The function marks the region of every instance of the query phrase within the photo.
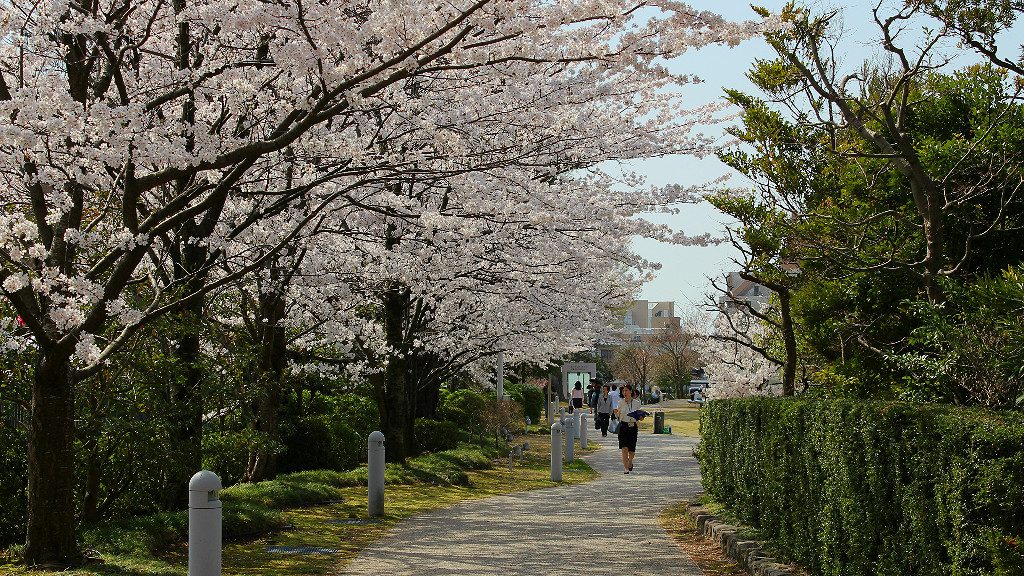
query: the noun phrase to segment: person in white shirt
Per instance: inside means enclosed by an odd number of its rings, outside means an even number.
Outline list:
[[[629,474],[633,470],[638,433],[638,420],[627,414],[641,409],[642,403],[639,399],[634,398],[633,389],[628,385],[620,387],[622,397],[614,411],[619,420],[618,435],[622,461],[624,469],[624,474]]]

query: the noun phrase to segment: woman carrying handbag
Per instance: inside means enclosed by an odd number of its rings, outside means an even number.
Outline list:
[[[634,397],[632,386],[626,385],[621,388],[622,399],[614,411],[619,420],[618,432],[619,444],[625,474],[632,472],[638,435],[638,419],[629,415],[641,410],[642,402]]]

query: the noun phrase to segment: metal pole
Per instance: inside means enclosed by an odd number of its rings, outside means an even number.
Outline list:
[[[385,441],[385,437],[381,431],[375,431],[370,434],[367,442],[368,446],[368,514],[370,518],[383,516],[384,510]]]
[[[203,470],[195,474],[189,482],[188,547],[188,576],[220,576],[222,561],[222,504],[218,497],[222,486],[221,481],[215,473]]]
[[[545,388],[545,418],[549,427],[553,422],[553,416],[550,405],[551,405],[550,391],[551,389],[551,379],[549,374]]]
[[[562,438],[563,428],[561,424],[556,422],[551,427],[551,447],[550,472],[551,482],[562,482]]]
[[[499,351],[497,355],[497,366],[496,373],[497,371],[496,391],[498,400],[502,400],[504,396],[504,362],[503,351]]]

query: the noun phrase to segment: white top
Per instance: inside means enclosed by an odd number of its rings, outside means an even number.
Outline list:
[[[609,392],[609,397],[611,398],[613,407],[617,407],[620,400],[621,396],[618,389]]]
[[[635,398],[628,402],[623,399],[618,402],[617,408],[619,412],[619,418],[621,423],[630,423],[635,424],[637,420],[627,415],[628,413],[633,412],[642,408],[642,402],[638,399]]]

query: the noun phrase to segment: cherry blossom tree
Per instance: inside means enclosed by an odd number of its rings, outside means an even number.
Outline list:
[[[1,281],[7,299],[27,328],[10,336],[29,340],[36,349],[29,441],[29,516],[25,554],[28,564],[74,565],[80,557],[75,541],[73,449],[75,382],[93,373],[133,335],[140,324],[174,309],[201,317],[204,296],[265,266],[339,202],[354,203],[365,179],[391,184],[371,187],[384,200],[428,159],[471,183],[485,162],[460,163],[475,156],[470,137],[509,138],[515,128],[554,140],[570,128],[588,126],[539,165],[525,158],[521,169],[532,177],[478,179],[473,190],[484,196],[508,186],[523,185],[526,219],[544,227],[548,199],[531,197],[539,184],[599,161],[696,150],[705,143],[688,137],[692,127],[708,118],[709,110],[685,111],[664,87],[688,79],[670,76],[658,61],[712,42],[734,43],[759,30],[755,24],[734,25],[678,2],[534,2],[522,0],[481,0],[463,3],[287,2],[279,4],[171,1],[40,0],[29,4],[4,2],[0,23],[0,112],[6,120],[0,138],[0,170],[6,184],[0,222]],[[384,130],[432,120],[419,135],[439,146],[411,148],[379,136]],[[280,216],[275,243],[245,245],[246,231]],[[511,113],[528,104],[536,114],[533,124],[507,124]],[[377,203],[367,212],[407,216],[402,204]],[[186,337],[179,344],[181,358],[197,355],[200,343]],[[433,94],[435,115],[422,114],[420,94]],[[215,268],[232,257],[239,262],[231,274],[213,274]],[[567,105],[546,107],[544,100],[553,93]],[[393,258],[402,241],[376,254]],[[176,391],[186,404],[198,389]],[[597,124],[607,131],[604,138],[592,138]],[[566,113],[572,102],[581,105],[578,114]],[[582,106],[597,94],[600,106]],[[623,209],[606,199],[605,210]],[[490,115],[500,119],[481,131]],[[470,196],[461,209],[474,210]]]
[[[711,384],[707,392],[707,399],[737,397],[757,395],[769,395],[775,392],[771,387],[778,379],[781,362],[770,357],[766,333],[760,320],[740,309],[722,310],[714,320],[711,334],[704,338],[700,353],[708,379]]]

